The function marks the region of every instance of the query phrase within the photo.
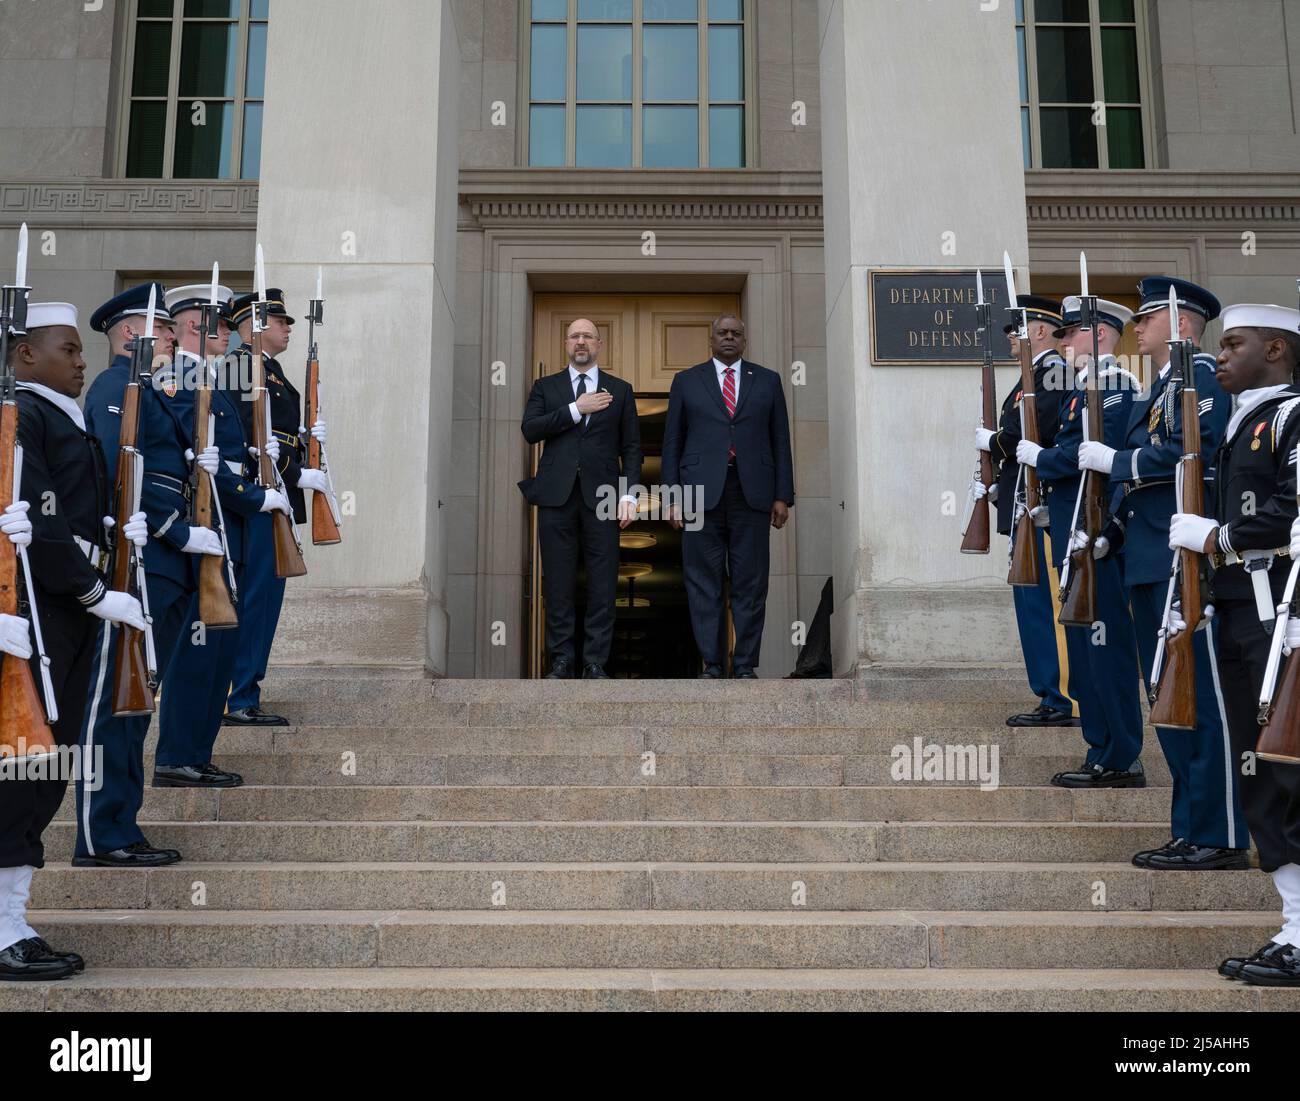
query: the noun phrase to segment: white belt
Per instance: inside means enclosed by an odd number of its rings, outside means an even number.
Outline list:
[[[88,560],[94,569],[99,570],[106,568],[109,555],[99,547],[82,538],[74,536],[74,540],[78,547]]]

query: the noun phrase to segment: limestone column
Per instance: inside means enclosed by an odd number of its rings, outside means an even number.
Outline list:
[[[830,428],[836,610],[833,621],[836,673],[877,661],[924,662],[1014,660],[1017,653],[1005,574],[1005,540],[995,535],[989,557],[960,555],[960,516],[943,515],[944,494],[956,493],[960,508],[974,464],[973,430],[979,411],[976,367],[879,367],[872,365],[868,270],[877,267],[998,267],[1005,248],[1023,273],[1028,247],[1012,0],[820,0],[820,19]],[[999,376],[1000,395],[1013,383],[1011,371]],[[945,234],[954,234],[955,254],[944,252]]]
[[[284,363],[295,386],[303,379],[307,348],[304,312],[320,266],[325,271],[325,326],[319,333],[331,465],[346,510],[342,546],[307,548],[309,576],[291,582],[274,660],[420,664],[445,673],[447,626],[445,591],[446,508],[440,507],[449,464],[456,243],[458,45],[451,0],[387,0],[381,5],[344,0],[275,0],[270,21],[258,236],[266,252],[269,285],[283,287],[298,324]]]

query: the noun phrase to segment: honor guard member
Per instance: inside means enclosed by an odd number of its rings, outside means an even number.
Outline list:
[[[186,612],[196,585],[195,556],[222,552],[220,540],[210,529],[189,526],[187,496],[193,438],[172,405],[180,384],[173,364],[176,338],[161,284],[145,284],[130,289],[103,304],[91,318],[91,328],[106,335],[113,360],[88,391],[84,404],[88,430],[99,439],[110,473],[116,472],[124,396],[130,377],[132,340],[143,335],[151,290],[156,295],[154,363],[140,377],[138,447],[145,463],[140,499],[150,531],[143,558],[160,682],[164,676],[186,624]],[[83,755],[89,763],[103,762],[78,785],[76,866],[153,867],[177,862],[180,852],[152,847],[136,822],[144,794],[144,747],[151,716],[114,717],[112,703],[117,633],[107,626],[101,629],[91,680],[91,695],[82,736]],[[216,469],[215,448],[202,461]]]
[[[11,335],[8,354],[17,379],[18,439],[24,454],[18,506],[7,511],[0,525],[8,538],[31,539],[29,550],[36,609],[59,717],[50,730],[58,746],[76,746],[81,731],[97,634],[102,623],[125,623],[143,631],[146,626],[140,602],[130,595],[110,591],[105,583],[110,547],[105,520],[111,508],[109,477],[98,441],[88,432],[76,398],[83,388],[85,368],[75,306],[64,303],[34,303],[29,306],[26,333]],[[25,921],[33,871],[45,863],[41,835],[64,799],[67,777],[0,779],[0,943],[0,980],[62,978],[85,967],[76,954],[54,952]],[[147,536],[142,514],[129,518],[124,534],[140,546]],[[31,659],[39,683],[42,668],[39,654]]]
[[[1077,726],[1074,703],[1067,691],[1069,672],[1063,634],[1058,629],[1059,598],[1058,581],[1053,563],[1057,555],[1045,555],[1047,515],[1034,530],[1039,579],[1037,587],[1013,586],[1015,614],[1030,687],[1040,700],[1037,709],[1008,718],[1009,726]],[[1040,437],[1044,446],[1052,446],[1064,384],[1069,372],[1055,345],[1053,333],[1062,323],[1061,303],[1035,295],[1018,295],[1017,304],[1026,310],[1035,384],[1035,398]],[[977,448],[988,451],[998,467],[996,483],[997,531],[1012,538],[1020,470],[1015,451],[1022,437],[1020,413],[1021,383],[1018,379],[1003,404],[997,433],[977,428]],[[1018,355],[1017,323],[1003,329],[1012,339],[1013,352]]]
[[[177,370],[184,383],[170,401],[188,436],[192,440],[199,374],[206,370],[211,390],[212,442],[220,457],[215,479],[226,543],[238,590],[239,627],[208,630],[201,625],[198,592],[191,593],[185,616],[185,628],[163,685],[159,740],[153,782],[155,787],[227,788],[243,785],[242,776],[213,764],[213,750],[219,731],[249,603],[245,585],[250,521],[264,512],[289,509],[288,499],[274,491],[263,491],[250,479],[249,448],[236,389],[227,388],[223,376],[239,368],[234,356],[222,356],[225,346],[220,333],[206,365],[200,358],[202,304],[210,299],[211,286],[178,288],[171,297],[178,338]],[[230,292],[218,287],[219,297]],[[222,367],[214,371],[212,358]]]
[[[1145,787],[1145,776],[1139,761],[1143,736],[1143,719],[1138,692],[1136,642],[1121,571],[1105,534],[1094,544],[1097,618],[1092,626],[1064,626],[1070,673],[1070,695],[1076,700],[1088,752],[1081,768],[1057,774],[1051,783],[1064,787]],[[1044,448],[1022,439],[1016,448],[1019,462],[1036,468],[1044,484],[1049,509],[1051,541],[1059,573],[1070,550],[1076,526],[1083,516],[1076,509],[1083,479],[1077,463],[1087,414],[1087,378],[1091,369],[1092,331],[1082,327],[1081,299],[1074,295],[1065,300],[1062,327],[1055,331],[1077,373],[1071,390],[1064,392],[1053,446]],[[1138,379],[1120,367],[1113,353],[1133,312],[1118,303],[1097,299],[1097,343],[1101,364],[1098,386],[1102,404],[1104,440],[1118,446],[1126,433],[1132,403],[1141,386]]]
[[[1218,635],[1218,668],[1235,762],[1253,757],[1259,734],[1258,712],[1274,627],[1290,569],[1292,528],[1296,523],[1296,448],[1300,438],[1300,388],[1294,383],[1300,356],[1300,311],[1273,305],[1239,305],[1225,308],[1217,377],[1224,390],[1236,397],[1236,407],[1217,455],[1212,516],[1173,515],[1169,545],[1210,555],[1214,568],[1212,588]],[[1219,969],[1225,976],[1263,985],[1300,986],[1300,766],[1257,758],[1240,777],[1241,804],[1258,850],[1261,869],[1271,874],[1282,901],[1283,929],[1253,956],[1226,959]],[[1286,642],[1292,647],[1300,645],[1300,624],[1293,623]]]
[[[1169,290],[1175,287],[1179,306],[1179,331],[1173,338],[1199,342],[1207,323],[1219,317],[1220,303],[1210,292],[1188,281],[1152,276],[1140,282],[1141,305],[1133,320],[1140,353],[1162,366],[1148,393],[1134,402],[1124,440],[1117,449],[1094,441],[1080,447],[1080,467],[1105,472],[1126,491],[1119,508],[1125,531],[1123,562],[1144,681],[1150,678],[1171,575],[1170,519],[1177,510],[1175,476],[1183,451],[1181,396],[1171,384]],[[1237,777],[1216,663],[1217,627],[1213,620],[1195,635],[1197,730],[1156,729],[1173,778],[1171,818],[1172,840],[1159,849],[1136,854],[1133,863],[1156,870],[1246,868],[1249,839],[1237,793]],[[1207,483],[1214,481],[1214,458],[1229,418],[1230,400],[1214,376],[1215,358],[1199,352],[1194,359],[1194,381],[1198,396],[1203,459]]]
[[[226,725],[253,726],[286,725],[286,719],[260,710],[260,685],[265,676],[282,606],[287,581],[277,577],[270,515],[255,519],[250,525],[250,548],[246,569],[245,611],[242,616],[240,649],[224,721]],[[306,522],[304,489],[324,492],[328,486],[323,472],[305,469],[307,435],[301,426],[301,398],[275,358],[288,348],[295,319],[286,312],[282,290],[271,288],[266,291],[269,304],[267,326],[262,335],[263,360],[270,407],[270,425],[279,449],[276,463],[292,506],[292,518],[297,525]],[[258,295],[246,293],[232,302],[232,320],[242,338],[238,354],[246,360],[251,359],[253,311]],[[253,402],[245,400],[240,403],[247,436],[252,439]],[[318,421],[310,433],[324,444],[326,438],[324,422]],[[251,371],[241,372],[241,383],[251,380]]]

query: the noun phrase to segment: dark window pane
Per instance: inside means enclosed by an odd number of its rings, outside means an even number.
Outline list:
[[[184,16],[188,18],[222,18],[237,19],[240,14],[241,0],[185,0],[184,7]]]
[[[633,12],[632,0],[578,0],[578,20],[608,20],[631,21]]]
[[[173,0],[139,0],[138,9],[138,17],[162,17],[171,18],[174,14],[174,7]]]
[[[567,29],[564,25],[543,24],[532,26],[532,41],[530,67],[531,77],[531,98],[535,100],[556,100],[563,101],[566,97]]]
[[[1141,115],[1140,108],[1108,108],[1106,114],[1106,132],[1108,145],[1109,167],[1116,169],[1140,169],[1145,167]]]
[[[1016,31],[1018,55],[1020,99],[1020,103],[1028,103],[1029,99],[1028,90],[1027,57],[1025,34],[1024,27],[1018,27]]]
[[[235,86],[237,26],[233,24],[211,23],[186,23],[182,34],[179,86],[180,96],[232,96],[236,94]]]
[[[561,106],[533,106],[530,111],[529,134],[529,165],[534,166],[563,166],[565,162],[566,145],[565,128],[565,108]]]
[[[255,20],[265,20],[269,18],[269,6],[270,0],[251,0],[250,17]]]
[[[250,24],[249,31],[244,95],[252,100],[264,97],[265,79],[266,49],[268,28],[266,24]]]
[[[577,108],[576,125],[577,131],[576,165],[582,167],[628,167],[631,163],[631,148],[632,116],[630,107],[593,106]]]
[[[257,179],[260,173],[260,156],[262,137],[263,104],[259,103],[247,103],[245,107],[240,177],[244,179]]]
[[[1136,103],[1140,101],[1136,32],[1132,29],[1107,27],[1101,30],[1105,95],[1107,101],[1122,103]]]
[[[1100,0],[1100,17],[1102,22],[1127,22],[1131,23],[1135,21],[1133,0]]]
[[[1092,110],[1088,108],[1043,108],[1040,113],[1041,149],[1041,168],[1098,168],[1097,130],[1092,121]]]
[[[643,165],[652,168],[694,168],[699,166],[699,113],[697,107],[646,107],[644,111],[644,142]]]
[[[696,21],[698,17],[698,0],[643,0],[643,19],[648,22],[657,21]]]
[[[720,168],[738,168],[744,166],[744,108],[737,106],[710,107],[709,114],[709,124],[710,166]]]
[[[211,179],[228,178],[232,175],[231,155],[232,148],[233,104],[228,103],[206,102],[206,121],[201,125],[193,125],[194,114],[188,105],[182,104],[177,116],[173,173],[176,178]]]
[[[129,177],[159,178],[163,175],[165,132],[167,104],[159,102],[136,102],[131,104],[125,174]]]
[[[1032,168],[1032,146],[1029,108],[1024,106],[1021,110],[1021,118],[1022,140],[1025,168]]]
[[[171,23],[137,23],[133,69],[132,94],[138,96],[164,96],[168,94],[171,41]]]
[[[743,0],[709,0],[708,11],[708,16],[711,21],[738,21],[743,19]]]
[[[1069,23],[1087,23],[1089,19],[1089,0],[1036,0],[1034,11],[1036,23],[1062,22]]]
[[[532,0],[531,16],[533,20],[557,21],[563,21],[567,20],[568,5],[567,0]]]
[[[577,63],[577,99],[582,100],[630,100],[632,88],[632,30],[626,26],[580,26],[578,30]]]
[[[740,100],[744,98],[743,83],[744,72],[742,28],[737,26],[709,27],[709,100]]]
[[[699,38],[697,27],[691,26],[645,27],[643,31],[643,74],[644,96],[645,100],[697,100],[699,96],[698,50]]]
[[[1091,103],[1095,100],[1091,59],[1090,34],[1086,28],[1040,28],[1036,30],[1039,100],[1045,103]]]

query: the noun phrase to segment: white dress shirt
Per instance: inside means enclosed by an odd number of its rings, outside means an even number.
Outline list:
[[[712,360],[715,369],[720,390],[725,393],[725,374],[726,370],[732,370],[735,394],[737,403],[739,399],[741,380],[741,365],[744,359],[739,359],[729,367],[715,357]]]

